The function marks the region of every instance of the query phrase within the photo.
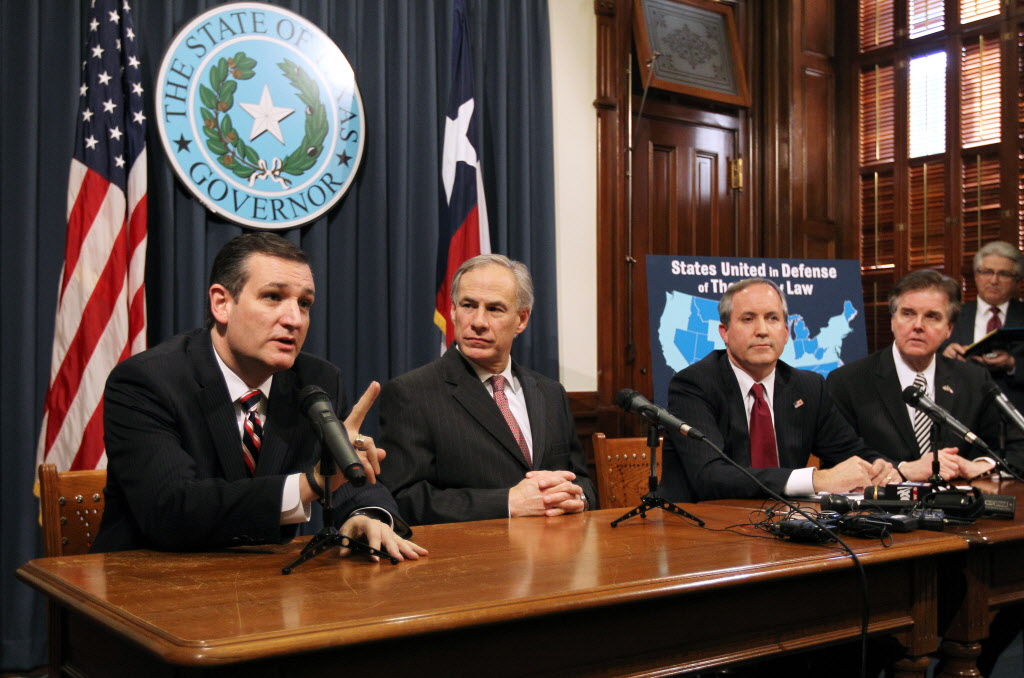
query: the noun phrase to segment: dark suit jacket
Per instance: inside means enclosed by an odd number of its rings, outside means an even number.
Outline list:
[[[776,493],[782,493],[793,469],[805,467],[811,452],[819,457],[823,468],[831,467],[852,456],[859,456],[870,461],[880,456],[865,446],[838,412],[826,391],[822,377],[814,373],[793,368],[781,361],[777,363],[773,398],[774,422],[780,468],[750,469],[749,431],[743,398],[725,350],[717,350],[676,374],[669,384],[668,410],[705,434],[707,438]],[[668,431],[665,441],[662,478],[659,493],[668,501],[699,501],[713,499],[767,496],[751,479],[719,457],[706,443],[682,436],[676,431]]]
[[[104,422],[108,469],[105,510],[93,551],[107,551],[140,548],[171,550],[201,550],[236,545],[283,542],[296,534],[297,525],[280,525],[281,498],[286,475],[303,470],[319,456],[319,443],[309,421],[299,409],[298,394],[303,386],[314,383],[325,389],[335,405],[344,405],[338,368],[327,362],[301,353],[291,369],[275,374],[268,402],[263,442],[254,478],[248,476],[242,459],[239,429],[224,379],[216,362],[209,331],[204,329],[176,336],[119,364],[109,375],[104,393]],[[379,483],[355,490],[345,483],[337,494],[337,516],[342,519],[359,506],[379,506],[392,512],[400,531],[397,507],[387,490]]]
[[[867,357],[832,371],[827,378],[827,386],[839,409],[866,443],[896,463],[918,459],[920,452],[913,430],[911,419],[903,399],[891,345]],[[937,355],[935,374],[935,402],[994,448],[998,436],[999,416],[985,390],[992,379],[986,370]],[[946,427],[940,427],[939,447],[958,447],[967,459],[982,455],[978,449],[956,436]],[[1021,434],[1011,430],[1008,434],[1008,461],[1014,462],[1023,450]]]
[[[1019,344],[1010,351],[1014,357],[1017,366],[1012,376],[1004,372],[992,372],[982,365],[968,359],[967,363],[980,369],[988,371],[1014,405],[1020,410],[1024,411],[1024,344]],[[939,353],[950,343],[958,343],[966,346],[974,343],[974,325],[977,308],[977,301],[971,301],[964,304],[950,337],[940,348]],[[1004,327],[1024,327],[1024,302],[1011,298],[1004,321]]]
[[[380,399],[381,446],[388,452],[382,467],[383,480],[392,491],[405,518],[413,525],[501,518],[508,517],[508,492],[530,469],[495,402],[466,359],[453,347],[437,360],[394,379],[383,387]],[[559,383],[513,362],[513,370],[523,387],[532,430],[533,470],[567,470],[576,474],[576,483],[581,486],[592,507],[596,509],[596,492],[587,471],[565,390]]]

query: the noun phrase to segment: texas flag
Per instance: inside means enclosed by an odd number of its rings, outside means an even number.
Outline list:
[[[442,353],[454,338],[450,319],[451,301],[451,282],[454,273],[464,261],[479,254],[490,252],[490,240],[480,161],[478,155],[479,139],[473,83],[473,70],[464,0],[455,0],[453,16],[453,44],[451,68],[451,81],[444,132],[441,176],[443,196],[441,200],[436,278],[436,301],[434,321],[442,333]]]

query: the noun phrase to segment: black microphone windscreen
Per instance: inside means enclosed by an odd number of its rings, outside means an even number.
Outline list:
[[[924,394],[924,390],[917,386],[912,385],[903,390],[902,395],[904,402],[911,405],[916,405]]]
[[[316,385],[307,385],[299,392],[300,407],[301,411],[308,414],[310,408],[317,402],[326,400],[329,401],[330,399],[327,393],[320,387]]]
[[[849,498],[840,494],[826,494],[820,498],[820,507],[822,511],[834,511],[841,514],[848,513],[852,507]]]
[[[617,406],[623,409],[629,410],[630,409],[635,396],[638,395],[638,391],[631,389],[625,388],[620,390],[616,393],[614,401]]]

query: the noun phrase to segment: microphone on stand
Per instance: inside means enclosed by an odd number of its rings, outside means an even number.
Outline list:
[[[1006,418],[1024,434],[1024,416],[1020,412],[1008,399],[1004,392],[994,383],[988,383],[986,389],[986,393],[993,398],[993,402]]]
[[[969,443],[976,446],[988,454],[994,454],[987,444],[947,411],[925,395],[924,390],[917,386],[910,385],[902,393],[903,400],[908,404],[925,413],[936,423],[947,426],[957,435]]]
[[[354,487],[363,487],[367,479],[364,468],[348,437],[348,433],[336,415],[331,405],[329,395],[317,385],[309,385],[300,390],[300,406],[310,419],[323,444],[328,450],[343,474]]]
[[[636,390],[628,389],[621,389],[615,396],[615,404],[624,410],[638,414],[652,423],[663,427],[668,430],[675,430],[686,436],[699,440],[704,439],[704,434],[698,430],[690,426],[663,408],[652,403]]]

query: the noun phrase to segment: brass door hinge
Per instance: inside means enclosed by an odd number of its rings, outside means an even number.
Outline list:
[[[737,158],[729,161],[730,189],[737,190],[743,190],[743,162],[742,158]]]

